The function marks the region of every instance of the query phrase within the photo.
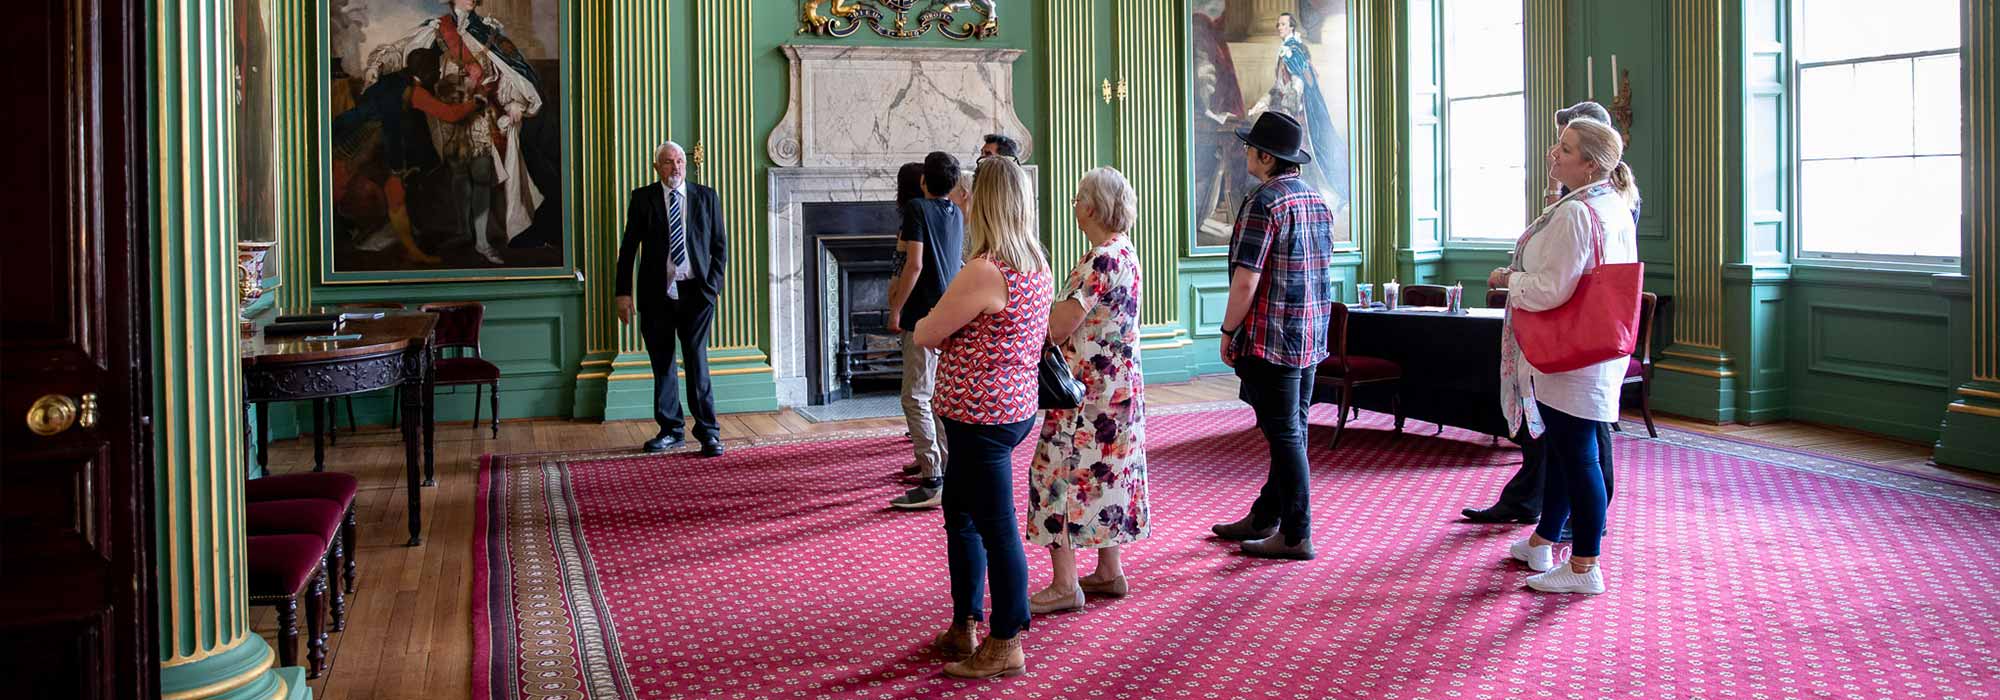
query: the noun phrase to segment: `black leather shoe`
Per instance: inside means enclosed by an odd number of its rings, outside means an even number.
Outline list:
[[[701,455],[704,457],[717,457],[721,456],[726,452],[723,443],[719,440],[710,440],[702,442]]]
[[[671,435],[659,435],[643,444],[643,448],[646,453],[662,452],[685,443],[683,437]]]
[[[1242,552],[1247,555],[1265,558],[1303,560],[1310,560],[1315,557],[1310,538],[1300,538],[1298,542],[1288,544],[1284,535],[1273,535],[1265,538],[1242,542]]]
[[[1538,521],[1538,515],[1522,510],[1497,505],[1486,509],[1462,509],[1462,514],[1466,520],[1476,523],[1513,523],[1532,524]]]
[[[1242,519],[1231,523],[1214,524],[1211,528],[1214,534],[1226,540],[1239,541],[1257,540],[1272,537],[1278,530],[1276,524],[1266,528],[1255,528],[1252,524],[1253,516],[1246,516]]]

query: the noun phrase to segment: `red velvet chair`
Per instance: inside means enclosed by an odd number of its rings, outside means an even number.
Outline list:
[[[484,306],[482,302],[435,302],[422,305],[419,310],[439,315],[436,331],[435,364],[435,386],[475,385],[473,427],[479,427],[480,390],[491,388],[491,435],[497,439],[499,406],[498,387],[500,373],[496,365],[480,356],[480,330],[483,322]],[[459,351],[456,355],[446,356],[451,349]]]
[[[1641,315],[1639,321],[1637,347],[1628,364],[1621,390],[1634,384],[1638,384],[1638,403],[1649,437],[1657,438],[1657,432],[1649,409],[1650,386],[1653,364],[1650,354],[1652,329],[1654,325],[1658,298],[1655,293],[1643,292],[1641,298]],[[1614,423],[1614,429],[1622,431],[1622,427]]]
[[[306,472],[268,476],[247,481],[245,485],[246,502],[253,504],[261,502],[302,499],[316,499],[330,502],[339,506],[342,514],[340,538],[344,552],[341,575],[344,579],[344,594],[351,595],[355,593],[358,573],[356,525],[353,505],[358,491],[358,479],[352,475],[338,472]]]
[[[1399,291],[1398,306],[1448,307],[1448,288],[1442,285],[1426,284],[1413,284],[1402,286]]]
[[[326,572],[330,577],[339,571],[339,564],[352,553],[344,547],[343,524],[348,508],[335,501],[316,498],[247,501],[245,523],[249,536],[292,534],[315,535],[327,544],[322,556]],[[329,585],[328,596],[332,618],[332,631],[339,632],[345,629],[346,606],[343,586]]]
[[[1348,306],[1335,302],[1331,306],[1327,342],[1330,355],[1316,367],[1315,383],[1318,387],[1339,392],[1338,417],[1330,448],[1337,449],[1339,439],[1351,412],[1353,391],[1356,387],[1373,384],[1394,384],[1400,381],[1402,368],[1398,363],[1377,357],[1350,355],[1347,351]],[[1391,404],[1396,434],[1402,432],[1404,420],[1400,412],[1400,393],[1391,393]]]
[[[279,534],[274,535],[254,535],[247,538],[248,601],[251,606],[276,606],[278,613],[278,653],[280,666],[298,666],[298,628],[297,613],[300,600],[304,599],[307,611],[308,678],[319,678],[325,669],[325,650],[323,602],[326,586],[326,574],[323,556],[328,543],[313,534]]]

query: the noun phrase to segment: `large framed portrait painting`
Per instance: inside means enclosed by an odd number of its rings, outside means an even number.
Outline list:
[[[1349,26],[1347,0],[1191,0],[1190,7],[1192,156],[1195,228],[1193,246],[1196,252],[1221,252],[1228,244],[1237,209],[1257,183],[1246,171],[1243,145],[1233,132],[1248,127],[1265,111],[1280,111],[1296,118],[1306,129],[1306,149],[1313,161],[1300,169],[1302,177],[1324,195],[1335,210],[1335,241],[1351,242],[1350,209],[1348,66]]]
[[[533,277],[570,274],[569,248],[563,233],[563,141],[560,120],[561,0],[329,0],[327,102],[330,122],[326,180],[332,218],[321,243],[327,282]]]

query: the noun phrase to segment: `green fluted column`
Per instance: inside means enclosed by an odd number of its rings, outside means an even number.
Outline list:
[[[1723,0],[1671,0],[1670,9],[1669,118],[1673,121],[1669,208],[1673,229],[1675,277],[1674,288],[1673,341],[1656,362],[1652,406],[1667,412],[1718,422],[1734,421],[1736,372],[1730,353],[1725,350],[1725,300],[1723,283],[1726,221],[1724,188],[1732,182],[1725,157],[1724,126],[1727,112],[1724,52],[1726,26],[1734,29],[1740,22],[1724,22]]]
[[[245,451],[236,324],[234,109],[230,4],[205,0],[158,0],[150,6],[152,93],[152,240],[154,344],[157,545],[161,686],[164,698],[308,698],[301,669],[273,669],[274,650],[248,627],[243,486]]]
[[[1186,142],[1185,106],[1181,62],[1161,58],[1178,55],[1188,17],[1177,2],[1126,2],[1116,9],[1118,78],[1128,84],[1128,96],[1116,103],[1118,166],[1138,193],[1138,216],[1130,236],[1142,261],[1141,355],[1147,380],[1160,383],[1179,381],[1189,378],[1188,355],[1192,340],[1180,317],[1178,261],[1190,231],[1184,170]],[[1050,202],[1065,202],[1078,180],[1052,180]],[[1070,238],[1081,246],[1085,238],[1070,225],[1059,225],[1052,234],[1058,238]],[[1074,256],[1051,258],[1058,277],[1083,253],[1079,249]],[[1058,204],[1056,217],[1069,213]]]
[[[1963,25],[1962,92],[1964,200],[1961,248],[1961,275],[1940,276],[1935,285],[1950,300],[1953,347],[1952,377],[1958,386],[1947,408],[1933,459],[1942,464],[2000,472],[2000,250],[1996,252],[2000,191],[1994,172],[2000,167],[2000,123],[1994,115],[2000,107],[2000,56],[2000,22],[1994,3],[1987,0],[1966,0]]]
[[[1359,77],[1351,91],[1359,100],[1354,109],[1359,115],[1352,151],[1356,154],[1351,185],[1350,228],[1362,258],[1357,283],[1384,283],[1397,275],[1397,246],[1403,221],[1401,173],[1406,172],[1402,163],[1402,136],[1407,132],[1401,120],[1403,62],[1398,58],[1406,42],[1400,41],[1401,3],[1396,0],[1365,0],[1349,4],[1357,25],[1350,57],[1355,61],[1354,74]],[[1352,290],[1342,290],[1341,297],[1349,301],[1357,297]]]
[[[652,375],[638,326],[619,323],[614,306],[617,255],[630,191],[656,179],[650,168],[654,147],[671,137],[692,152],[694,145],[670,132],[670,103],[675,90],[669,60],[670,11],[668,0],[616,0],[605,6],[579,7],[571,27],[567,80],[573,85],[572,134],[573,206],[585,274],[584,323],[586,354],[577,373],[576,416],[611,419],[643,418],[652,416]]]
[[[765,411],[777,409],[775,378],[766,347],[770,329],[765,300],[770,284],[765,262],[765,215],[757,209],[757,193],[765,188],[754,175],[765,141],[753,133],[757,120],[752,103],[753,61],[750,27],[755,26],[756,3],[737,0],[694,0],[692,9],[694,62],[693,143],[682,142],[701,157],[692,178],[717,190],[730,254],[708,347],[709,371],[718,412]]]

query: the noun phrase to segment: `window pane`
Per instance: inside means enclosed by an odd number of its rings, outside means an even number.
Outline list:
[[[1914,154],[1912,61],[1907,58],[1875,62],[1818,67],[1801,70],[1800,102],[1801,146],[1802,158],[1901,156]]]
[[[1444,29],[1447,96],[1474,96],[1520,91],[1524,82],[1522,8],[1520,2],[1496,2],[1492,0],[1446,0]]]
[[[1914,110],[1915,151],[1920,154],[1955,154],[1961,152],[1960,113],[1961,95],[1959,54],[1920,58],[1915,61]]]
[[[1817,161],[1801,164],[1801,249],[1811,253],[1956,257],[1959,253],[1960,213],[1960,164],[1957,156]]]
[[[1797,60],[1806,63],[1957,48],[1960,44],[1960,0],[1801,0],[1796,26]]]
[[[1449,200],[1447,215],[1450,239],[1511,239],[1518,235],[1526,220],[1524,152],[1525,148],[1524,101],[1520,93],[1497,97],[1452,101],[1448,107],[1449,162],[1448,166]]]
[[[1845,137],[1857,130],[1854,109],[1853,65],[1835,65],[1801,70],[1798,91],[1800,156],[1809,160],[1853,155]]]

